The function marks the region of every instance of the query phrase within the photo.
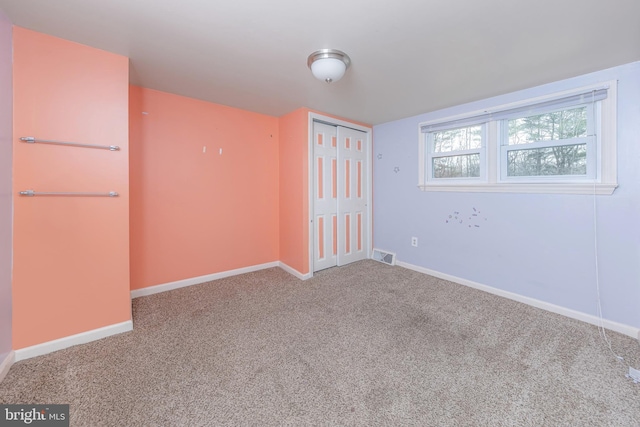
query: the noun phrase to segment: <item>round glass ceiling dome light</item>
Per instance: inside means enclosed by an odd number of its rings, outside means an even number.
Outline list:
[[[321,49],[309,55],[307,64],[316,78],[327,83],[331,83],[340,80],[345,73],[351,62],[349,56],[341,51],[333,49]]]

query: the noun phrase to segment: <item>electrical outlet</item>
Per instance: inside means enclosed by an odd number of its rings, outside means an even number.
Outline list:
[[[411,240],[411,246],[416,247],[418,247],[418,238],[416,237],[412,237]]]

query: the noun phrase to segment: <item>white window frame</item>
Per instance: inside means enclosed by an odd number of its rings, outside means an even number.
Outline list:
[[[616,130],[617,82],[616,80],[555,93],[436,120],[419,123],[419,188],[424,191],[537,193],[560,194],[594,194],[611,195],[617,186],[617,139]],[[587,142],[587,176],[542,176],[508,177],[506,167],[506,150],[503,146],[508,115],[499,113],[520,109],[602,89],[607,89],[606,98],[597,101],[588,113],[593,115],[592,120],[588,120],[588,142],[581,138],[582,142]],[[484,121],[483,145],[484,155],[481,155],[481,178],[431,178],[432,143],[429,139],[430,133],[422,129],[433,128],[440,130],[464,127],[466,122],[476,124]],[[527,149],[543,146],[553,146],[553,142],[546,141],[542,143],[526,144]],[[572,104],[577,106],[586,104],[583,102]],[[557,145],[567,145],[566,140]]]
[[[456,126],[439,130],[442,131],[481,125],[481,147],[476,149],[458,150],[443,152],[433,152],[433,132],[426,133],[427,142],[426,147],[428,147],[426,159],[426,173],[430,180],[439,182],[454,181],[463,182],[461,181],[481,182],[486,180],[486,150],[487,128],[486,123],[476,123],[476,124],[464,126]],[[457,177],[437,178],[433,177],[433,159],[436,158],[461,156],[471,154],[479,154],[480,172],[479,177]]]
[[[597,142],[601,137],[598,124],[600,120],[600,109],[598,103],[587,103],[585,104],[576,104],[571,107],[544,109],[526,114],[517,114],[499,121],[499,134],[498,138],[500,166],[499,170],[500,182],[574,182],[578,183],[588,181],[592,182],[598,179],[597,160],[600,157]],[[587,137],[559,140],[550,140],[540,141],[519,145],[508,145],[508,121],[512,119],[565,110],[585,105],[587,116]],[[587,152],[587,171],[585,176],[581,175],[528,176],[507,176],[508,168],[507,162],[508,152],[571,145],[574,144],[586,144]]]

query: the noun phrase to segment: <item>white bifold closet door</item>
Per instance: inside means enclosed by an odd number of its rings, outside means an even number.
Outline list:
[[[313,259],[313,271],[348,264],[368,257],[368,195],[367,180],[368,154],[367,133],[353,129],[314,122],[313,158],[314,162],[313,204],[314,208],[313,227],[314,232]]]

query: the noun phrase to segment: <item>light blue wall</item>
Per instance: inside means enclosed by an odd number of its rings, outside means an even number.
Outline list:
[[[597,315],[594,237],[594,196],[482,193],[423,192],[418,189],[418,126],[420,122],[454,115],[559,91],[618,79],[618,187],[612,196],[596,196],[599,271],[603,318],[640,328],[640,62],[638,62],[558,82],[481,101],[374,126],[374,247],[397,253],[397,260],[593,315]],[[411,236],[419,237],[419,246],[415,248],[410,245]],[[445,222],[458,211],[458,221]]]
[[[0,10],[0,364],[12,348],[11,330],[12,326],[11,276],[12,262],[12,163],[12,26],[7,17]]]

